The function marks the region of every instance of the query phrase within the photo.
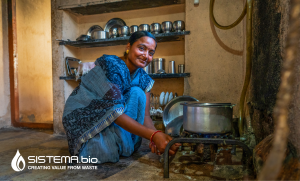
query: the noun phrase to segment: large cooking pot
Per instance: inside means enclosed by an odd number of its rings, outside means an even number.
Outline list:
[[[222,134],[227,133],[232,131],[232,125],[233,106],[235,106],[230,103],[208,103],[190,102],[180,104],[183,105],[183,126],[184,130],[196,133],[209,134]]]

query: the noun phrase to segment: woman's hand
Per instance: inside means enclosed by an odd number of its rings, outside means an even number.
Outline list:
[[[151,152],[159,155],[163,153],[164,153],[165,149],[167,145],[172,139],[172,137],[166,134],[159,132],[154,135],[152,141],[153,139],[154,144],[150,142],[149,147],[151,148]],[[182,144],[178,143],[174,143],[169,150],[169,154],[171,155],[175,155],[180,145]]]

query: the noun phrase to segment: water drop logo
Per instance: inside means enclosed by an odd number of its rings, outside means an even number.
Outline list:
[[[13,159],[11,163],[11,167],[16,171],[18,172],[23,170],[25,167],[25,161],[24,159],[19,152],[19,150],[17,150],[17,152]],[[23,168],[20,168],[20,163],[24,164],[23,165]]]

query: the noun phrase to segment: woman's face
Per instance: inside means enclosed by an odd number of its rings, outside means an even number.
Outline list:
[[[129,50],[128,54],[128,58],[130,65],[129,67],[128,67],[130,71],[139,68],[143,68],[149,64],[152,61],[154,53],[155,53],[156,44],[155,40],[149,37],[145,36],[138,39],[131,47],[129,43],[127,46],[128,51]]]

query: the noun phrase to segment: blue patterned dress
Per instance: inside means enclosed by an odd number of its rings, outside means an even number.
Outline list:
[[[120,155],[125,156],[130,156],[137,148],[141,139],[139,137],[128,132],[114,123],[116,118],[124,113],[143,125],[146,103],[145,92],[149,92],[153,86],[154,82],[143,69],[139,68],[131,75],[124,61],[113,55],[104,55],[95,61],[95,67],[89,71],[89,73],[82,77],[80,85],[74,90],[66,101],[63,117],[63,125],[66,131],[70,154],[76,156],[85,157],[98,158],[99,163],[110,162],[117,162]]]

